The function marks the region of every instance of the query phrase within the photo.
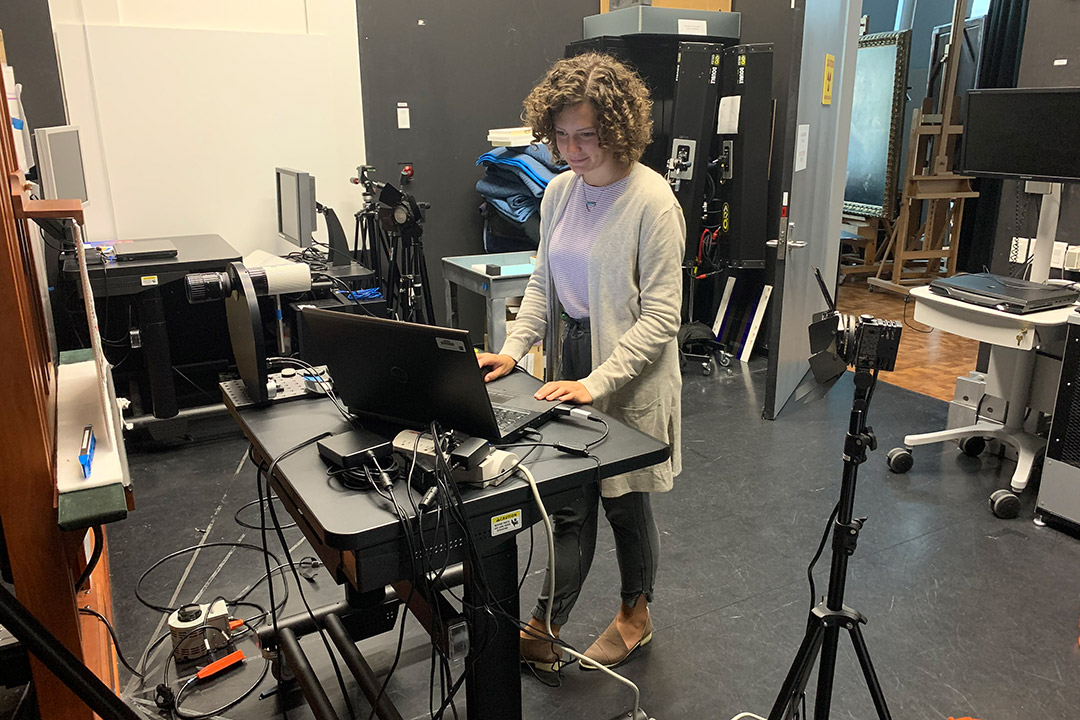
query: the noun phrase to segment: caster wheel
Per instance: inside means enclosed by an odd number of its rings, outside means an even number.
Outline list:
[[[874,293],[875,291],[875,286],[873,285],[868,285],[868,289],[867,287],[869,293]]]
[[[893,448],[887,455],[887,463],[890,470],[896,473],[901,474],[908,472],[913,467],[913,457],[911,452],[905,448]]]
[[[982,437],[968,437],[960,439],[959,444],[960,450],[966,455],[970,457],[978,457],[986,448],[986,440]]]
[[[726,352],[720,352],[717,359],[720,366],[723,367],[729,367],[731,364],[731,358]]]
[[[1020,507],[1020,500],[1011,490],[1001,489],[992,493],[989,499],[991,510],[996,517],[1003,519],[1014,519],[1019,515]]]
[[[707,377],[711,375],[713,371],[712,363],[707,362],[702,362],[702,375]]]

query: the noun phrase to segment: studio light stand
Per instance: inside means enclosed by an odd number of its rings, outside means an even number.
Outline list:
[[[805,635],[769,716],[769,720],[788,720],[799,717],[801,702],[816,659],[821,654],[814,711],[815,720],[829,719],[840,630],[848,631],[879,720],[892,720],[860,626],[866,622],[865,616],[843,604],[849,558],[855,551],[859,533],[866,518],[853,518],[853,512],[858,466],[866,460],[867,449],[876,450],[877,442],[872,430],[865,423],[877,376],[866,369],[857,369],[854,379],[855,388],[845,445],[841,494],[833,530],[831,570],[827,598],[811,610]]]

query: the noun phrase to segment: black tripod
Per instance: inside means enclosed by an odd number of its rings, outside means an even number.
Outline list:
[[[365,204],[362,209],[354,214],[356,222],[354,236],[353,255],[360,263],[373,271],[375,277],[381,286],[383,279],[380,257],[387,253],[385,241],[379,227],[377,203],[372,195],[365,190],[364,195]]]
[[[422,231],[419,225],[405,225],[397,231],[389,233],[390,254],[386,276],[387,296],[394,317],[399,320],[416,323],[434,324],[435,318],[430,290],[430,285],[421,237]]]
[[[846,629],[849,633],[879,719],[892,720],[860,627],[867,620],[860,613],[843,605],[848,559],[855,551],[859,532],[865,520],[852,518],[858,466],[866,460],[866,451],[876,449],[877,443],[872,430],[865,422],[877,376],[866,369],[857,369],[854,380],[855,389],[844,452],[844,464],[841,494],[833,531],[831,571],[827,599],[811,610],[806,633],[769,716],[769,720],[789,720],[796,717],[816,658],[821,655],[814,711],[814,720],[827,720],[829,717],[840,629]]]

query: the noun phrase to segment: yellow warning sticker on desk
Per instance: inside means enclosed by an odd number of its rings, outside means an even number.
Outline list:
[[[500,515],[491,517],[491,533],[492,537],[511,532],[516,532],[522,528],[522,511],[519,509]]]

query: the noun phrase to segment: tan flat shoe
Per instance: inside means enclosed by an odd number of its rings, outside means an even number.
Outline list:
[[[548,639],[537,637],[521,637],[519,641],[519,650],[521,662],[543,672],[556,672],[564,664],[561,649]]]
[[[650,614],[647,618],[642,638],[632,647],[627,648],[622,636],[618,629],[614,620],[595,642],[583,653],[591,662],[580,662],[581,670],[594,670],[598,669],[593,663],[609,668],[613,668],[625,662],[634,651],[650,642],[654,633]]]

